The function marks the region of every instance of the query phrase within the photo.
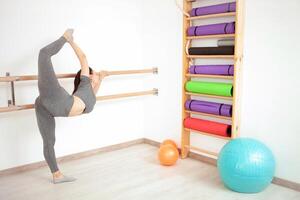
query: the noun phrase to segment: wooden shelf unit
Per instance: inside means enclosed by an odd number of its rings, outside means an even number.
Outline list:
[[[195,114],[228,120],[231,120],[232,126],[231,137],[224,137],[208,133],[206,133],[185,128],[182,123],[182,135],[181,139],[182,155],[181,153],[182,158],[186,158],[190,150],[194,150],[205,154],[209,154],[217,157],[218,153],[213,152],[200,148],[191,146],[190,141],[190,136],[191,132],[197,133],[211,137],[228,140],[238,137],[239,133],[240,117],[240,95],[241,69],[243,61],[243,40],[244,0],[236,0],[236,12],[216,14],[192,17],[183,16],[183,62],[182,79],[183,83],[182,92],[182,121],[187,117],[191,116],[191,114]],[[200,20],[219,17],[227,17],[229,16],[235,16],[235,34],[205,35],[207,36],[187,36],[187,30],[191,25],[192,20]],[[186,55],[186,44],[192,44],[188,41],[199,39],[217,39],[219,38],[234,38],[235,42],[235,48],[234,55]],[[233,97],[228,97],[187,92],[185,89],[185,83],[192,78],[202,78],[225,79],[231,79],[233,83]],[[232,117],[227,117],[197,112],[186,110],[184,105],[186,100],[191,99],[191,96],[207,97],[211,99],[220,99],[232,101]],[[192,59],[231,59],[234,63],[234,76],[203,75],[199,74],[188,74],[189,62]],[[192,4],[193,0],[183,0],[183,10],[188,13],[192,8]]]

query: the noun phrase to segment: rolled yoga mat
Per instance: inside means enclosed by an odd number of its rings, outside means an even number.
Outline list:
[[[216,122],[214,122],[206,120],[199,119],[188,117],[184,120],[184,127],[190,129],[197,130],[202,132],[209,133],[225,137],[230,137],[231,135],[231,125],[224,124]]]
[[[193,26],[189,28],[188,29],[187,34],[188,32],[188,36],[199,36],[206,35],[225,34],[231,34],[235,33],[235,22],[231,22],[227,23],[224,23],[214,24],[199,26]]]
[[[222,40],[218,40],[217,45],[220,46],[234,46],[235,44],[235,43],[234,39],[220,39]]]
[[[218,75],[233,76],[234,72],[234,66],[232,65],[191,65],[189,68],[189,73],[192,74],[203,74],[214,75]]]
[[[221,96],[232,96],[233,92],[233,88],[232,84],[228,83],[220,83],[210,82],[192,81],[188,81],[185,86],[186,90],[189,92],[205,94]]]
[[[236,10],[236,3],[234,2],[230,2],[232,3],[227,3],[215,5],[210,6],[202,7],[193,8],[190,12],[190,15],[191,17],[198,16],[213,14],[224,13],[231,12],[235,12]]]
[[[188,50],[189,55],[234,55],[234,46],[223,46],[219,47],[190,47]]]
[[[232,115],[232,105],[219,103],[203,101],[195,100],[187,100],[185,103],[185,108],[188,110],[205,113],[223,116],[231,117]]]

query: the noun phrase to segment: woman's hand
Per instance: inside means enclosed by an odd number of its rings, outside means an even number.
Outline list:
[[[94,72],[92,73],[94,74],[90,75],[91,79],[91,83],[95,96],[97,93],[101,83],[104,78],[105,77],[109,75],[107,71],[100,71],[98,72]]]
[[[73,35],[74,29],[67,29],[63,35],[63,36],[67,41],[68,42],[70,43],[73,42]]]
[[[103,71],[99,71],[98,76],[99,74],[99,79],[102,80],[107,76],[109,75],[107,71],[101,70]]]

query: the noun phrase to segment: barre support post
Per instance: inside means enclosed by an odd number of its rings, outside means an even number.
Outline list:
[[[8,100],[8,106],[15,105],[15,98],[14,85],[14,81],[13,80],[9,81],[10,83],[11,98],[11,99]],[[10,73],[8,72],[6,72],[6,77],[10,77]]]

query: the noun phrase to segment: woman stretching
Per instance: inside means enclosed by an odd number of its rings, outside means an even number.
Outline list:
[[[68,28],[62,37],[40,50],[38,61],[38,81],[39,95],[35,102],[35,109],[38,125],[43,141],[43,151],[45,159],[53,175],[53,183],[59,183],[75,181],[76,179],[71,177],[65,176],[60,172],[57,165],[54,147],[55,141],[55,117],[69,117],[91,112],[96,102],[96,94],[102,80],[107,74],[104,70],[99,73],[94,72],[89,66],[85,55],[79,47],[74,43],[72,33],[73,35],[73,30]],[[70,44],[78,58],[80,62],[81,68],[77,74],[74,81],[74,90],[71,96],[65,89],[61,87],[58,81],[51,62],[51,57],[59,52],[66,42]]]

